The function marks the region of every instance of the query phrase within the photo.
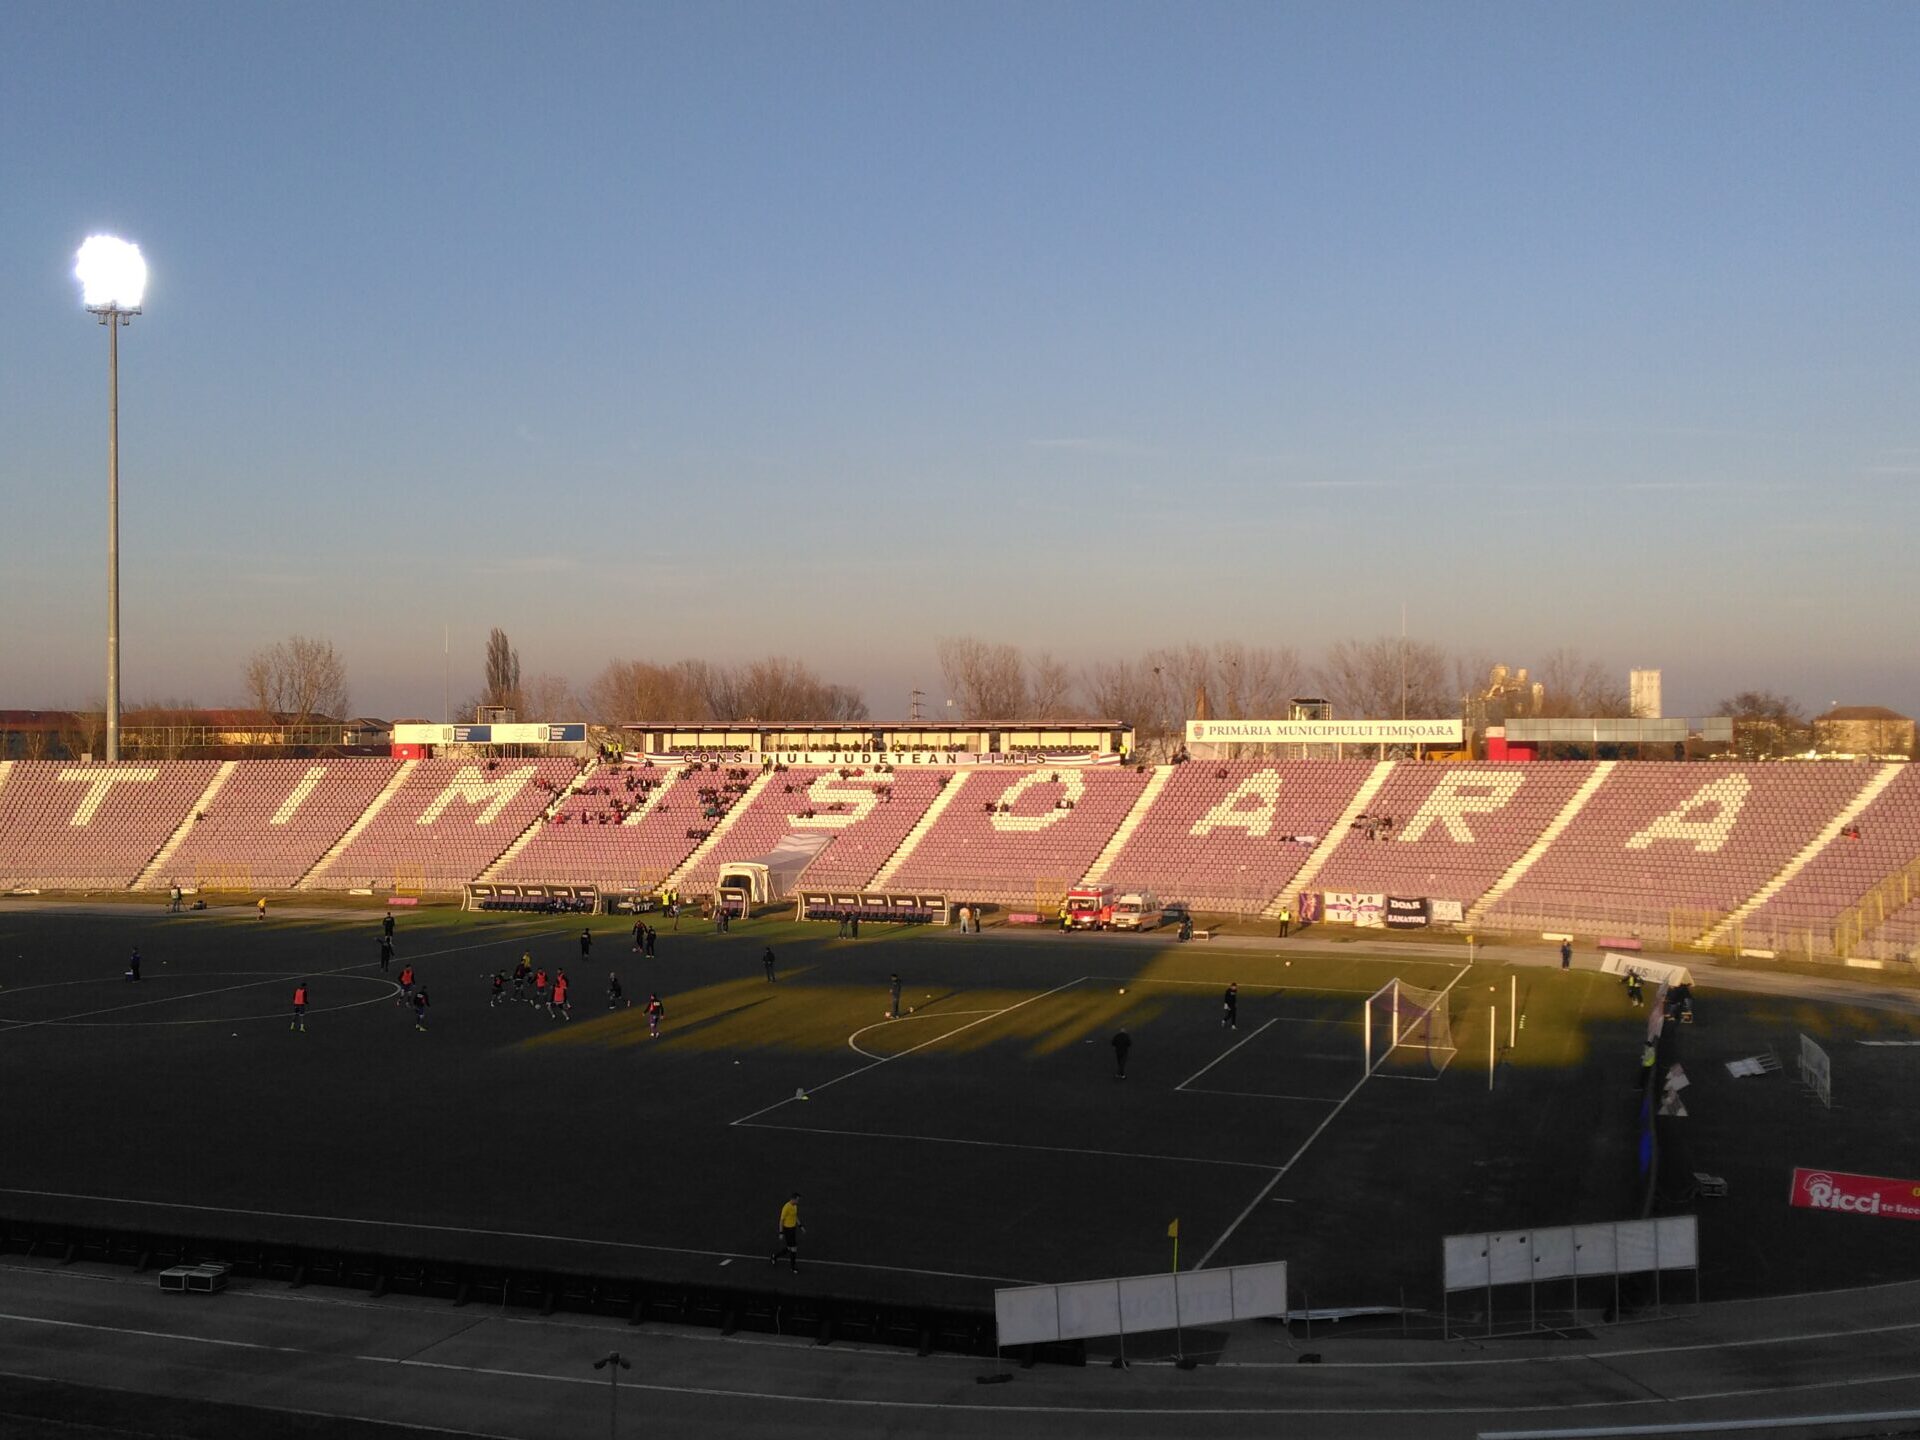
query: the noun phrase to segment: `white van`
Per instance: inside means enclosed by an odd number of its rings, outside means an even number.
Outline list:
[[[1162,908],[1157,896],[1150,892],[1130,892],[1120,896],[1114,905],[1111,924],[1114,929],[1146,930],[1156,928],[1162,923]]]

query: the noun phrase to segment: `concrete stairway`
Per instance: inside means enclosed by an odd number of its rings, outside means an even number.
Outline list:
[[[135,890],[147,889],[156,885],[158,876],[162,874],[174,855],[187,838],[198,817],[211,806],[215,798],[237,771],[239,762],[230,760],[221,764],[207,786],[181,823],[128,888]]]
[[[886,887],[920,842],[963,790],[975,771],[968,769],[956,769],[952,780],[939,794],[889,858],[880,868],[868,883],[868,887],[878,890]]]
[[[1618,761],[1601,761],[1531,847],[1518,858],[1465,912],[1464,924],[1477,924],[1503,896],[1513,888],[1560,836],[1617,766]]]
[[[677,888],[686,876],[713,851],[748,808],[771,783],[779,772],[768,768],[757,776],[724,815],[717,819],[710,834],[661,882],[661,889]]]
[[[1396,761],[1380,761],[1355,793],[1327,835],[1323,836],[1307,860],[1279,894],[1261,912],[1263,918],[1277,918],[1281,909],[1291,903],[1293,897],[1301,891],[1309,889],[1334,852],[1347,836],[1354,821],[1366,810],[1391,775]]]
[[[553,800],[503,851],[477,878],[479,882],[488,882],[534,840],[569,797],[576,793],[599,768],[599,762],[593,759],[557,794]]]
[[[1148,814],[1174,774],[1173,766],[1157,766],[1152,772],[1145,788],[1110,840],[1095,859],[1079,883],[1090,886],[1104,883],[1109,869]]]
[[[368,827],[406,783],[421,761],[405,759],[387,785],[333,847],[327,851],[311,869],[295,883],[294,889],[307,889],[332,866],[354,840]]]
[[[1848,805],[1828,822],[1814,839],[1783,866],[1781,870],[1752,896],[1694,942],[1708,948],[1717,945],[1748,916],[1769,900],[1863,813],[1895,779],[1903,768],[1903,764],[1888,764],[1880,767]]]

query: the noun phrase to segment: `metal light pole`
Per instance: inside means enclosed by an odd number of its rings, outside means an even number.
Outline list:
[[[108,667],[105,724],[105,759],[110,762],[120,759],[121,697],[119,563],[118,406],[118,330],[139,313],[148,271],[137,246],[108,236],[92,236],[82,245],[76,259],[76,275],[83,285],[83,304],[109,330],[108,583],[107,648]]]
[[[605,1368],[610,1369],[611,1395],[610,1422],[609,1435],[611,1440],[617,1440],[618,1390],[619,1373],[623,1370],[631,1370],[631,1364],[616,1351],[593,1363],[596,1370]]]

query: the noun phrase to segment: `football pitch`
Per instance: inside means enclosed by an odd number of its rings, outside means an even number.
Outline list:
[[[657,917],[658,955],[636,955],[622,920],[401,911],[392,971],[378,965],[379,909],[160,914],[152,908],[0,909],[0,1070],[9,1098],[0,1214],[651,1278],[790,1285],[798,1292],[984,1308],[995,1286],[1165,1270],[1178,1218],[1181,1268],[1287,1259],[1297,1303],[1439,1307],[1439,1239],[1448,1233],[1627,1218],[1640,1214],[1635,1080],[1641,1021],[1613,978],[1403,946],[1297,940],[1251,949],[1149,936],[975,935],[869,927],[854,941],[820,926],[761,918],[727,933]],[[1694,1161],[1732,1180],[1728,1198],[1701,1202],[1703,1290],[1714,1299],[1920,1274],[1920,1249],[1906,1227],[1785,1211],[1785,1168],[1799,1162],[1891,1174],[1887,1137],[1910,1134],[1912,1049],[1842,1045],[1853,1034],[1920,1039],[1912,1019],[1708,992],[1685,1054],[1699,1078]],[[1369,1075],[1364,1062],[1365,999],[1392,978],[1447,994],[1451,1047],[1409,1042]],[[1720,1057],[1780,1044],[1811,1023],[1834,1043],[1836,1110],[1824,1111],[1780,1075],[1735,1083],[1714,1077]],[[572,979],[570,1021],[490,991],[521,954]],[[780,1201],[800,1190],[805,1227],[799,1275],[768,1273]],[[404,964],[431,998],[424,1034],[397,998]],[[304,978],[312,990],[305,1032],[289,1030],[292,990]],[[1124,1027],[1133,1040],[1124,1081],[1110,1040]],[[1238,1028],[1221,1024],[1227,984],[1239,988]],[[890,975],[899,973],[905,1014],[888,1019]],[[654,1038],[644,1008],[657,992],[666,1015]],[[633,1003],[608,1008],[610,970]],[[122,978],[137,945],[143,979]]]

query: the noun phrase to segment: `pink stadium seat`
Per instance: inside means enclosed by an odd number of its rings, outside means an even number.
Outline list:
[[[125,888],[131,884],[185,819],[219,768],[216,761],[90,763],[18,761],[0,791],[0,885],[71,889]]]
[[[1195,761],[1174,766],[1154,803],[1105,872],[1104,881],[1121,891],[1151,890],[1164,901],[1179,900],[1199,909],[1256,914],[1283,891],[1341,814],[1374,765],[1366,761],[1264,763]]]
[[[1833,839],[1794,877],[1742,923],[1742,944],[1767,948],[1804,949],[1809,932],[1826,932],[1876,885],[1910,866],[1920,854],[1920,771],[1904,766],[1893,780],[1851,824],[1859,833]]]
[[[1050,891],[1077,883],[1118,828],[1145,787],[1147,775],[1127,767],[1032,767],[1012,771],[989,766],[961,772],[963,789],[911,851],[890,880],[891,888],[945,893],[994,903],[1032,903],[1037,889]]]
[[[288,888],[306,875],[391,781],[401,761],[382,757],[320,760],[261,760],[241,763],[201,815],[196,817],[183,842],[147,888],[165,889],[176,882],[190,888]]]
[[[306,882],[313,888],[330,889],[393,885],[409,888],[451,890],[475,878],[510,845],[578,774],[579,766],[569,759],[521,759],[477,760],[441,758],[420,761],[386,806],[338,857]]]
[[[1580,814],[1489,915],[1491,923],[1517,928],[1601,930],[1666,940],[1690,929],[1696,932],[1752,897],[1861,791],[1872,767],[1853,764],[1761,764],[1650,762],[1617,765]]]
[[[1315,882],[1316,889],[1454,900],[1471,905],[1531,847],[1593,772],[1592,764],[1578,762],[1448,765],[1401,762],[1366,807],[1373,826],[1346,832]]]
[[[541,826],[528,845],[502,867],[496,878],[508,882],[600,885],[609,888],[654,888],[701,842],[695,835],[715,823],[700,792],[714,787],[715,774],[706,767],[660,767],[642,764],[600,769]]]
[[[711,892],[723,863],[753,860],[769,852],[787,833],[825,833],[833,838],[801,875],[805,885],[861,886],[882,866],[940,791],[938,776],[922,771],[883,771],[859,767],[804,767],[775,772],[758,797],[735,821],[718,845],[678,883],[691,895]]]

